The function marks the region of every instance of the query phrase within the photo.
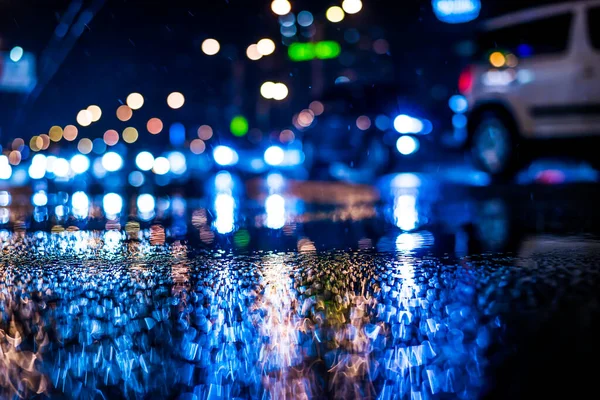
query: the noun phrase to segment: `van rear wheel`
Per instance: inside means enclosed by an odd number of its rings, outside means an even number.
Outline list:
[[[516,131],[512,122],[509,118],[499,113],[488,111],[476,117],[476,119],[473,123],[473,127],[470,145],[472,157],[477,167],[497,179],[512,178],[518,170],[517,156],[516,152],[517,140],[517,136]]]

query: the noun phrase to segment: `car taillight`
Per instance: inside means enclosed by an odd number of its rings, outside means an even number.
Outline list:
[[[460,93],[464,94],[468,94],[472,91],[474,82],[474,67],[470,65],[465,68],[461,73],[459,77],[458,86]]]

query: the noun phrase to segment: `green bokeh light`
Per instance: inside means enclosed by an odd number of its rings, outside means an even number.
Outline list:
[[[291,44],[288,49],[288,54],[289,58],[293,61],[306,61],[311,60],[315,58],[315,47],[313,43],[296,43]]]
[[[231,121],[230,126],[230,130],[233,135],[238,137],[246,135],[249,127],[247,119],[243,116],[239,115],[234,117]]]
[[[250,235],[248,231],[243,229],[238,231],[234,234],[234,235],[233,239],[234,243],[237,247],[247,247],[250,241]]]
[[[317,58],[322,59],[329,59],[338,57],[341,52],[341,48],[338,42],[332,41],[322,41],[317,43],[316,43],[314,51]]]

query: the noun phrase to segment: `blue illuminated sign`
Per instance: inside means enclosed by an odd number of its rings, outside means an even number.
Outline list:
[[[478,17],[481,9],[481,4],[480,0],[432,0],[432,4],[435,15],[440,21],[448,23],[463,23],[471,21]]]

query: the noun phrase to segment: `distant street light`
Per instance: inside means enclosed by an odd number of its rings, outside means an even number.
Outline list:
[[[271,4],[271,8],[274,13],[278,15],[284,15],[288,14],[291,10],[291,5],[289,1],[287,0],[274,0]]]
[[[220,45],[218,41],[214,39],[210,38],[205,40],[204,40],[201,46],[202,51],[207,55],[211,55],[210,56],[214,55],[218,53],[220,49]]]
[[[326,18],[331,22],[336,23],[341,22],[344,18],[344,10],[338,6],[334,6],[329,8],[326,12]]]
[[[265,56],[269,55],[273,53],[275,49],[275,44],[271,39],[265,38],[260,40],[257,43],[257,49],[259,53],[263,56]]]
[[[355,14],[359,12],[362,8],[362,4],[361,0],[344,0],[342,3],[342,7],[345,12],[349,14]]]

